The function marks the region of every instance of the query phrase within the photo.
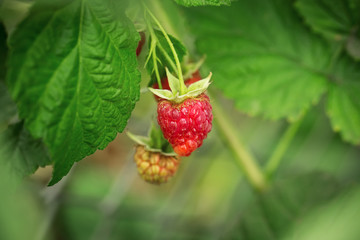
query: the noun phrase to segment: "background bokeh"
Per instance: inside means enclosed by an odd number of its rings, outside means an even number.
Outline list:
[[[51,167],[41,168],[21,183],[9,181],[12,177],[5,167],[0,167],[0,239],[9,240],[34,239],[38,240],[127,239],[131,240],[222,239],[262,240],[273,239],[322,240],[353,240],[360,239],[360,173],[360,148],[344,142],[338,133],[333,132],[324,109],[325,101],[320,101],[317,105],[307,112],[277,171],[270,187],[261,193],[255,192],[248,183],[228,146],[215,125],[202,147],[187,158],[183,158],[176,176],[168,183],[161,185],[154,185],[144,182],[138,174],[133,158],[135,148],[133,143],[125,133],[118,134],[116,138],[105,150],[99,151],[76,164],[69,174],[56,185],[47,187],[52,171]],[[211,90],[215,101],[230,118],[234,134],[252,151],[263,167],[288,125],[287,120],[273,121],[243,114],[236,109],[233,101],[224,97],[215,88]],[[146,135],[152,121],[156,121],[156,104],[151,93],[144,90],[125,130],[141,135]],[[30,1],[7,1],[8,5],[2,8],[1,13],[11,31],[30,5]],[[146,75],[143,71],[142,89],[146,89]],[[12,161],[3,158],[1,162]]]

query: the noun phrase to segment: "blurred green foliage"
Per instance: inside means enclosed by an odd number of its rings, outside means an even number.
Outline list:
[[[359,150],[360,120],[359,90],[360,72],[358,60],[359,18],[359,0],[299,1],[275,0],[271,1],[243,0],[232,2],[231,6],[183,8],[170,1],[154,1],[150,7],[171,34],[182,41],[189,51],[208,55],[203,71],[214,73],[214,88],[223,91],[226,97],[215,94],[217,102],[235,125],[233,132],[254,154],[263,169],[289,124],[284,118],[293,120],[303,117],[301,124],[268,188],[265,192],[257,193],[247,181],[228,147],[220,136],[220,129],[214,127],[204,145],[190,157],[183,159],[178,173],[171,182],[160,186],[148,184],[139,177],[132,159],[133,151],[132,142],[123,133],[103,151],[99,151],[84,161],[59,183],[52,187],[45,187],[51,172],[37,172],[32,178],[22,177],[51,162],[40,139],[33,139],[19,122],[2,132],[9,124],[17,121],[16,108],[10,99],[2,80],[4,72],[0,72],[0,131],[0,240],[40,240],[125,239],[134,240],[151,239],[155,240],[220,239],[262,240],[274,239],[297,240],[360,240],[359,222],[360,174]],[[156,106],[151,93],[143,91],[126,128],[137,134],[146,135],[151,121],[155,119]],[[25,16],[32,1],[7,0],[0,7],[0,15],[9,33],[13,32],[20,18]],[[175,0],[182,5],[230,5],[228,0],[218,1]],[[5,35],[1,31],[0,56],[6,56]],[[142,68],[142,87],[147,87],[149,77]],[[4,57],[0,60],[0,69],[6,69]],[[73,151],[79,151],[78,145],[73,144]],[[144,53],[139,60],[140,66],[144,61]],[[244,115],[239,109],[253,116]],[[267,120],[258,116],[279,120]]]

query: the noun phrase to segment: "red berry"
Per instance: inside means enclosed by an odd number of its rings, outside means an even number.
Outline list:
[[[138,44],[136,51],[136,56],[139,56],[141,52],[143,46],[145,42],[145,34],[144,32],[140,32],[141,39]]]
[[[188,86],[202,79],[200,75],[199,71],[197,71],[193,73],[191,78],[185,80],[185,85]],[[161,79],[162,87],[162,89],[169,90],[170,90],[169,82],[168,81],[167,77],[165,77]],[[159,89],[159,87],[158,83],[154,83],[152,87],[155,89]],[[155,95],[154,96],[157,102],[158,101],[161,99],[161,98]]]
[[[159,101],[157,110],[158,114],[158,122],[165,137],[170,143],[177,154],[181,156],[188,156],[195,150],[202,145],[203,141],[211,130],[212,126],[212,118],[213,120],[212,109],[208,96],[204,93],[195,98],[189,98],[180,103],[173,102],[163,99]]]

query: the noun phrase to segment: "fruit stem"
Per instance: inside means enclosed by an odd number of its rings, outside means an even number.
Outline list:
[[[144,2],[142,2],[145,9],[156,24],[159,28],[160,30],[163,34],[174,56],[175,61],[178,73],[178,75],[180,86],[180,95],[181,95],[185,94],[186,90],[186,88],[183,77],[181,66],[177,53],[168,35],[160,23],[157,19],[152,13],[148,7],[146,6]]]
[[[157,66],[156,54],[155,56],[154,54],[152,58],[153,60],[154,69],[158,85],[159,89],[162,89],[162,85],[160,76]]]
[[[231,121],[226,115],[222,108],[217,102],[215,97],[211,95],[213,111],[215,117],[214,121],[220,131],[224,137],[223,138],[232,151],[238,165],[244,173],[246,177],[255,190],[262,192],[267,188],[267,183],[264,175],[262,171],[258,165],[255,159],[250,152],[239,139],[239,137],[235,134],[234,130],[236,127],[232,125]]]
[[[264,171],[267,178],[268,179],[270,179],[273,175],[276,170],[279,166],[282,159],[286,151],[290,145],[294,137],[302,122],[303,118],[303,117],[298,120],[290,124],[280,140],[267,163]]]
[[[176,75],[180,75],[179,74],[176,64],[174,62],[163,47],[162,45],[158,44],[157,46],[163,54],[166,59],[170,64],[172,69],[175,71]]]
[[[160,75],[158,69],[157,62],[156,49],[157,41],[158,41],[155,35],[154,31],[149,22],[145,14],[144,13],[146,25],[151,36],[151,38],[150,51],[153,62],[154,69],[158,85],[159,89],[162,89],[162,85]]]
[[[156,47],[158,47],[163,54],[167,61],[170,63],[171,67],[175,72],[178,76],[178,71],[176,66],[174,62],[166,51],[160,43],[149,21],[146,16],[146,11],[144,15],[147,29],[151,37],[151,44],[150,51],[151,55],[155,55],[156,57]],[[156,66],[155,71],[158,71],[157,67]],[[146,64],[145,65],[146,67]]]

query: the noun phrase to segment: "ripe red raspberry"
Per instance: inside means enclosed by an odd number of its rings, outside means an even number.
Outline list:
[[[170,143],[177,154],[181,156],[188,156],[195,150],[202,145],[203,141],[211,130],[213,117],[209,98],[204,92],[195,98],[189,98],[180,103],[173,102],[163,99],[158,103],[157,114],[158,112],[158,122],[165,137]]]
[[[134,154],[134,159],[138,169],[138,171],[141,176],[145,181],[156,184],[166,183],[170,179],[171,179],[176,172],[180,163],[180,158],[176,156],[170,156],[164,155],[159,152],[153,152],[146,150],[144,146],[140,145],[136,148],[135,156]]]
[[[197,71],[193,73],[191,78],[185,80],[185,85],[188,86],[202,79],[200,75],[199,71]],[[169,82],[167,77],[165,77],[161,79],[162,89],[170,90]],[[155,89],[159,89],[159,86],[157,82],[153,84],[153,88]],[[158,101],[161,99],[161,98],[155,95],[154,96],[157,102]]]
[[[140,34],[141,38],[138,44],[136,51],[136,56],[139,56],[141,52],[143,46],[145,42],[145,33],[143,32],[138,33]]]

